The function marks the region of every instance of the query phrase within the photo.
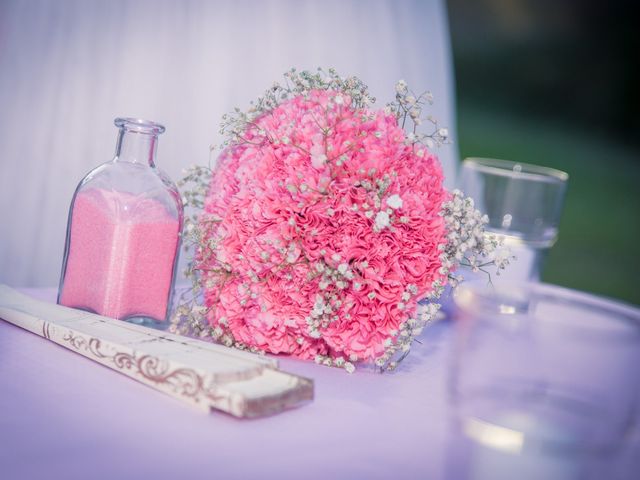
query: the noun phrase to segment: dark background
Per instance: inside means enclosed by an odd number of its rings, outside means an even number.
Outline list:
[[[559,168],[571,174],[558,242],[550,253],[543,276],[545,281],[620,298],[640,305],[639,267],[640,215],[640,140],[638,59],[640,44],[633,2],[614,1],[526,0],[448,0],[457,87],[459,145],[462,157],[481,156],[507,159]]]

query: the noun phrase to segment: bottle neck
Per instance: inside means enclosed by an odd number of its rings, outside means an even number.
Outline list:
[[[129,130],[121,127],[119,132],[114,160],[117,161],[146,164],[153,167],[155,166],[155,158],[157,146],[157,134]]]

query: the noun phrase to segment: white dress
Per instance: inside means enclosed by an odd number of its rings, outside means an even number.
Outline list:
[[[441,0],[404,1],[325,0],[251,1],[140,1],[2,0],[0,10],[0,282],[18,286],[57,286],[61,265],[69,203],[77,183],[91,168],[112,158],[117,132],[112,120],[118,116],[135,116],[164,123],[168,131],[159,140],[158,165],[176,180],[187,165],[208,162],[208,147],[219,140],[217,132],[221,115],[235,106],[243,108],[291,66],[303,69],[334,66],[342,75],[356,75],[363,79],[382,105],[393,97],[395,82],[403,77],[415,91],[432,90],[435,100],[433,115],[447,126],[455,143],[454,91],[446,9]],[[453,184],[458,152],[453,144],[438,150],[449,186]]]

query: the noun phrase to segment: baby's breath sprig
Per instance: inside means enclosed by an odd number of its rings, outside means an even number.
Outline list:
[[[516,258],[503,248],[500,237],[486,233],[484,228],[490,219],[475,208],[473,199],[467,197],[459,190],[454,190],[449,201],[443,203],[440,214],[444,219],[447,230],[446,243],[439,245],[441,265],[439,273],[448,280],[449,284],[455,288],[463,278],[455,274],[456,266],[464,266],[475,272],[482,271],[490,273],[484,269],[489,266],[495,266],[497,275],[508,266],[511,260]],[[382,371],[392,371],[409,354],[412,344],[422,332],[425,326],[434,319],[441,306],[437,301],[444,292],[444,285],[439,279],[433,282],[431,291],[426,298],[419,302],[416,316],[409,319],[400,325],[400,329],[395,337],[387,339],[386,348],[383,355],[376,359],[376,365]],[[409,285],[402,298],[408,300],[416,293],[415,286]]]
[[[454,288],[460,281],[460,277],[453,274],[453,269],[458,265],[469,268],[474,272],[482,271],[489,274],[485,267],[496,266],[496,276],[506,268],[515,257],[504,246],[501,238],[493,234],[485,233],[485,227],[489,221],[488,216],[483,214],[475,208],[473,199],[465,196],[460,190],[453,190],[451,199],[443,204],[441,214],[444,218],[448,233],[448,241],[442,248],[441,260],[443,264],[443,273],[449,274],[450,283]]]
[[[178,183],[182,193],[182,200],[186,212],[182,236],[182,243],[184,250],[190,252],[191,258],[183,272],[186,279],[190,281],[191,287],[182,292],[171,319],[170,331],[183,335],[218,341],[224,345],[263,354],[260,350],[237,341],[229,330],[220,326],[210,327],[208,317],[215,306],[208,307],[203,304],[203,293],[205,287],[209,289],[216,286],[208,273],[215,273],[217,281],[223,283],[217,286],[221,289],[226,279],[234,275],[229,264],[221,264],[218,272],[202,272],[195,258],[202,260],[216,255],[217,247],[215,239],[208,238],[204,230],[212,223],[221,222],[219,218],[207,213],[203,209],[212,174],[211,168],[195,165],[183,171],[184,176]]]
[[[316,72],[311,72],[306,70],[300,71],[293,68],[284,73],[284,83],[276,82],[254,101],[250,102],[250,107],[246,112],[237,107],[230,113],[223,115],[219,133],[226,137],[222,147],[236,144],[247,143],[256,143],[256,141],[248,139],[248,132],[253,133],[256,138],[268,141],[273,141],[265,131],[256,126],[255,120],[262,116],[271,112],[284,101],[300,95],[307,96],[311,90],[330,90],[339,92],[350,97],[352,104],[355,108],[363,108],[375,102],[375,98],[369,94],[367,85],[354,76],[344,78],[339,75],[334,68],[324,69],[318,68]]]
[[[396,117],[399,125],[404,129],[409,129],[407,136],[407,143],[415,146],[422,144],[429,148],[431,148],[449,143],[449,133],[447,128],[440,126],[439,122],[433,116],[429,115],[423,118],[423,111],[425,107],[433,105],[434,98],[431,92],[427,91],[418,95],[409,89],[407,83],[403,80],[399,80],[396,84],[395,89],[396,93],[394,101],[387,104],[385,108],[386,112],[394,114]],[[418,129],[425,121],[432,126],[431,132],[427,133],[419,132]],[[410,121],[412,125],[408,125]]]
[[[378,357],[375,362],[376,367],[382,372],[395,370],[400,363],[407,357],[410,352],[412,344],[423,331],[426,326],[435,318],[440,308],[440,304],[434,302],[442,293],[443,288],[440,282],[436,281],[433,285],[433,289],[428,302],[419,302],[415,315],[410,317],[404,322],[400,324],[400,327],[393,337],[387,339],[385,343],[385,350],[382,356]]]
[[[179,188],[182,193],[182,201],[186,212],[182,235],[182,245],[185,252],[190,252],[194,249],[202,249],[201,245],[204,237],[199,224],[200,213],[203,208],[206,195],[211,176],[211,170],[206,167],[195,165],[184,170],[182,179],[177,182]],[[191,288],[182,292],[172,316],[170,330],[175,333],[191,336],[204,337],[211,333],[204,327],[209,324],[206,321],[207,308],[199,304],[198,298],[201,294],[202,289],[198,273],[192,258],[183,272],[185,277],[191,282]]]
[[[208,188],[212,173],[210,168],[197,165],[193,165],[183,171],[183,178],[177,182],[182,194],[182,200],[185,208],[202,209],[204,206],[204,202]]]

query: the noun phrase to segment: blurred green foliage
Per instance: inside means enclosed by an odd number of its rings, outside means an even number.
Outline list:
[[[578,2],[567,0],[448,0],[457,88],[458,116],[458,145],[462,156],[491,157],[549,166],[566,171],[571,175],[558,241],[551,251],[543,275],[545,281],[618,298],[640,305],[640,160],[639,71],[636,58],[640,47],[640,36],[636,31],[631,2],[585,0]]]

